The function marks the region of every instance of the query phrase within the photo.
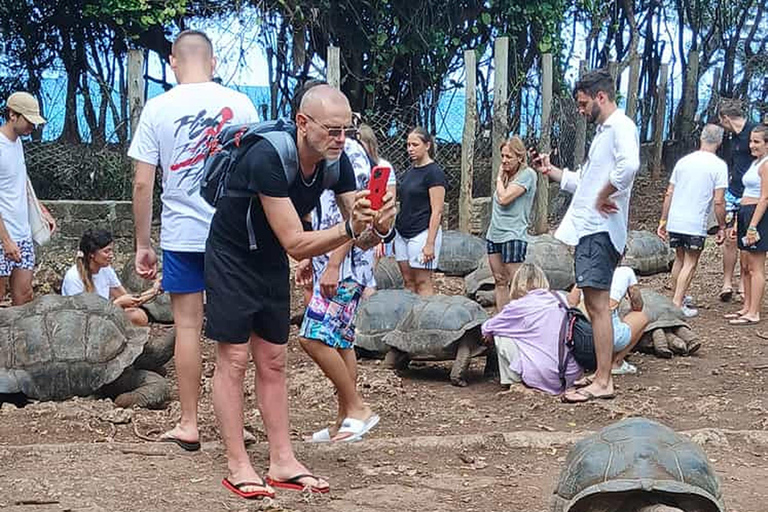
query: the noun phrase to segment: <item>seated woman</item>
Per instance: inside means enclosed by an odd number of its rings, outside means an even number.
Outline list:
[[[645,328],[649,322],[649,318],[643,311],[643,301],[636,276],[632,268],[625,266],[618,266],[613,274],[610,292],[610,308],[612,312],[612,320],[614,343],[614,353],[612,375],[634,374],[638,371],[636,367],[624,359],[639,341]],[[568,294],[568,302],[571,307],[579,307],[581,299],[581,291],[576,287]],[[619,312],[619,305],[626,295],[632,310],[621,318]],[[576,385],[589,382],[588,376]],[[579,308],[586,312],[586,308]]]
[[[82,235],[80,242],[75,264],[66,272],[62,285],[62,295],[67,296],[76,295],[82,293],[95,293],[108,300],[112,300],[114,304],[124,309],[127,316],[134,325],[141,326],[148,326],[148,317],[145,311],[138,307],[146,300],[139,297],[128,294],[111,266],[114,256],[114,245],[111,233],[104,230],[89,230]]]
[[[555,395],[560,394],[581,376],[582,370],[560,339],[561,329],[566,313],[562,298],[549,290],[549,283],[542,269],[535,265],[523,263],[512,278],[509,303],[495,316],[482,324],[482,332],[486,340],[494,339],[497,351],[502,385],[522,382],[528,386]],[[560,377],[561,355],[565,371],[564,384]]]

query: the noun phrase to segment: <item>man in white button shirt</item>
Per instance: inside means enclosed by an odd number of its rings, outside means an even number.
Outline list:
[[[597,363],[597,372],[582,388],[567,390],[562,401],[570,403],[586,402],[596,398],[613,398],[615,394],[611,373],[613,346],[613,332],[610,307],[610,290],[613,273],[626,247],[630,195],[635,175],[639,167],[639,141],[635,123],[618,109],[615,100],[615,81],[607,70],[597,70],[588,73],[575,84],[574,95],[579,111],[589,122],[597,124],[596,134],[591,144],[586,162],[575,172],[552,166],[546,153],[533,159],[534,168],[561,184],[561,189],[573,193],[573,198],[564,218],[555,234],[556,238],[576,248],[574,253],[576,285],[583,290],[585,304],[592,322]]]

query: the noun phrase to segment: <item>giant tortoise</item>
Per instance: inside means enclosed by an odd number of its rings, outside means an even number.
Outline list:
[[[649,512],[653,511],[678,512],[725,512],[719,479],[699,446],[665,426],[639,416],[617,422],[578,442],[569,452],[552,500],[551,512]]]
[[[161,293],[151,301],[142,305],[142,307],[147,313],[151,322],[169,324],[173,324],[173,317],[169,293]],[[135,253],[125,264],[122,269],[120,275],[121,284],[131,293],[139,293],[152,288],[154,282],[142,278],[135,272]]]
[[[644,330],[644,334],[637,346],[638,351],[652,353],[663,358],[671,358],[673,354],[684,355],[690,355],[698,351],[701,346],[700,339],[692,330],[689,324],[684,321],[684,316],[681,309],[675,306],[671,299],[655,291],[645,289],[641,291],[644,305],[643,310],[649,318],[649,323]],[[622,301],[621,311],[624,315],[629,309],[627,301]]]
[[[119,407],[137,406],[155,408],[162,407],[170,397],[170,388],[165,378],[153,371],[161,368],[173,355],[173,331],[166,337],[149,338],[150,328],[133,326],[120,308],[95,294],[83,294],[69,297],[54,295],[42,296],[27,305],[0,309],[0,396],[20,394],[38,400],[63,400],[76,396],[98,395],[111,397]]]
[[[473,235],[463,233],[459,231],[448,230],[443,232],[442,245],[437,265],[437,270],[447,275],[463,277],[476,269],[479,261],[486,253],[486,243],[483,239]]]
[[[377,262],[374,269],[374,275],[376,282],[376,286],[377,290],[404,289],[404,280],[398,264],[394,257],[382,257]]]
[[[472,357],[487,354],[486,373],[493,372],[496,355],[482,343],[480,326],[487,318],[485,311],[476,303],[462,296],[437,296],[419,297],[394,330],[384,336],[383,341],[390,349],[385,358],[385,366],[401,369],[405,368],[410,360],[430,360],[435,361],[454,360],[450,377],[452,385],[467,386],[466,375]]]
[[[371,296],[361,301],[355,317],[355,347],[358,355],[366,357],[383,358],[390,348],[384,343],[384,336],[395,329],[400,321],[407,315],[411,308],[418,300],[418,296],[409,290],[399,290],[379,289]]]
[[[670,271],[674,259],[674,252],[654,233],[647,231],[633,230],[628,233],[626,249],[622,265],[629,266],[639,275],[645,276]]]
[[[568,288],[575,282],[573,258],[569,247],[549,234],[543,234],[529,237],[528,248],[526,262],[536,264],[544,271],[550,284],[551,289],[564,290]],[[490,306],[495,305],[495,296],[494,291],[495,283],[486,255],[479,263],[478,269],[465,277],[465,290],[467,296],[474,299],[484,306]]]

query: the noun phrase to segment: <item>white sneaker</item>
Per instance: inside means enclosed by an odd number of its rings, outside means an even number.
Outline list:
[[[622,364],[619,368],[611,368],[611,375],[617,375],[636,374],[638,370],[636,366],[630,363],[623,359]]]
[[[697,309],[690,306],[684,304],[681,308],[682,313],[686,318],[690,318],[694,317],[698,315],[698,311]]]

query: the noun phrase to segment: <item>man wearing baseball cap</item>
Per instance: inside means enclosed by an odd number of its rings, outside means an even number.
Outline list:
[[[35,128],[47,122],[41,115],[38,102],[32,95],[24,92],[16,92],[7,99],[4,111],[4,123],[0,128],[0,240],[2,244],[0,248],[0,300],[4,299],[8,282],[10,277],[11,300],[13,305],[22,305],[32,300],[33,296],[32,282],[35,259],[29,216],[27,189],[27,171],[20,137],[30,135]],[[42,214],[53,232],[56,226],[55,220],[41,203]]]

